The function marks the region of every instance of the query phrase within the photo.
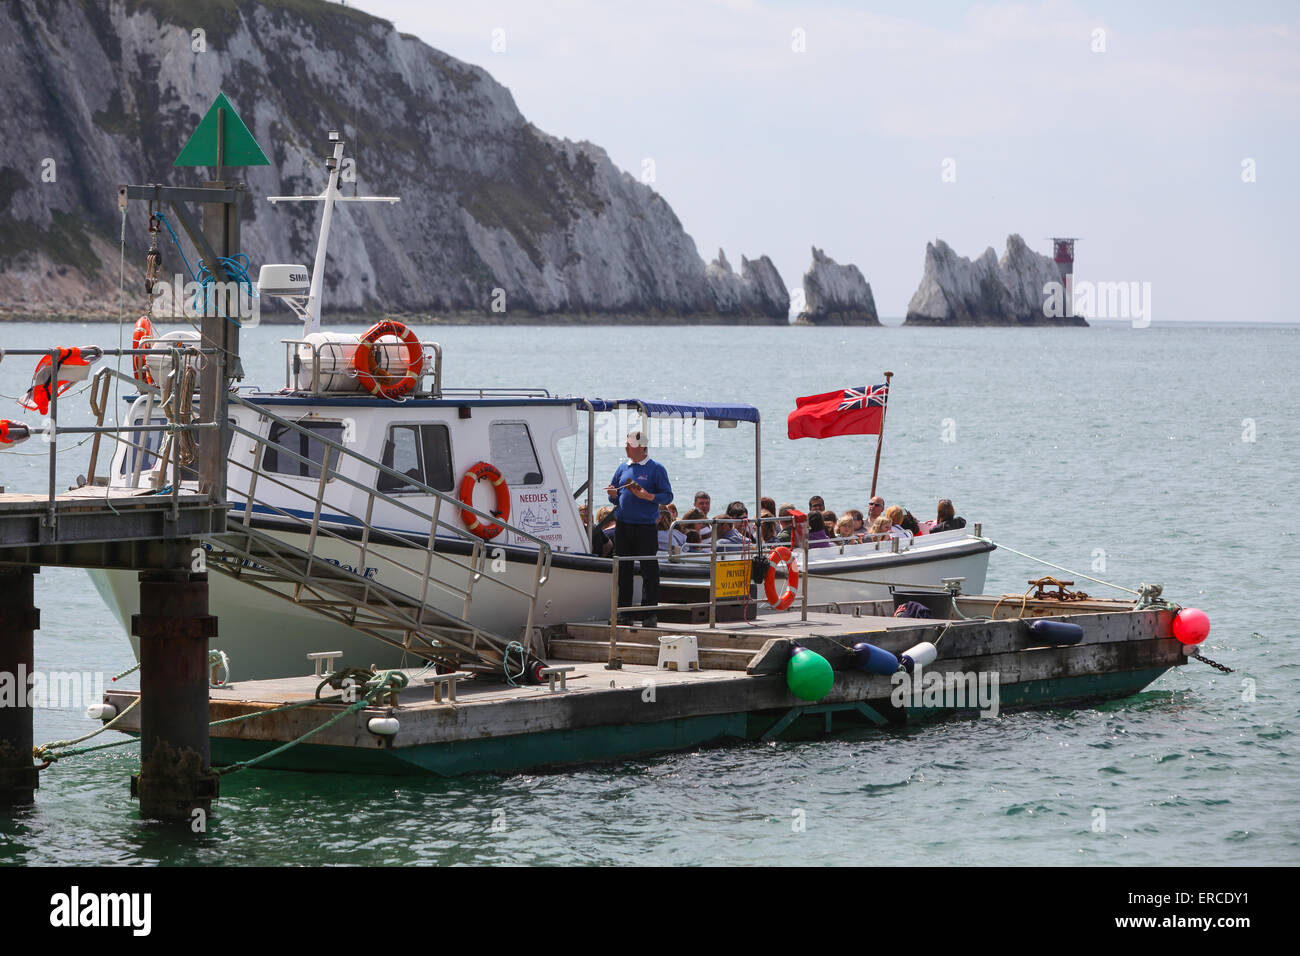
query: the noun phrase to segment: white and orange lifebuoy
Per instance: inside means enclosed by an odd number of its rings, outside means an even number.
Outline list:
[[[373,395],[393,399],[401,397],[416,389],[423,366],[423,349],[413,330],[398,322],[386,320],[375,324],[362,337],[354,353],[352,362],[360,384]],[[399,376],[387,371],[377,360],[375,353],[378,340],[385,336],[393,336],[400,340],[405,350],[405,371]]]
[[[764,581],[765,592],[768,604],[777,610],[786,610],[792,605],[797,595],[799,576],[798,567],[789,548],[781,546],[772,551],[769,556],[770,562]],[[785,563],[787,576],[787,587],[784,593],[778,596],[776,584],[776,565],[780,563]]]
[[[489,463],[480,461],[469,468],[462,479],[459,492],[459,500],[468,507],[460,512],[462,519],[469,531],[485,540],[492,540],[504,530],[501,524],[494,523],[486,524],[467,508],[473,506],[473,496],[475,487],[480,479],[488,479],[495,490],[496,500],[496,508],[490,513],[507,523],[510,515],[510,494],[508,486],[498,469]]]
[[[154,329],[148,316],[141,316],[136,322],[132,336],[132,349],[137,350],[147,347],[140,343],[157,338]],[[146,362],[146,356],[142,354],[134,354],[132,360],[133,376],[136,380],[150,385],[154,384],[153,379]]]

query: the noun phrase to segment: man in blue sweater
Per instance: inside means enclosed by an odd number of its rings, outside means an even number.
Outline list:
[[[610,501],[616,505],[615,555],[638,556],[643,586],[642,605],[655,605],[659,604],[659,567],[655,557],[658,548],[657,527],[660,506],[673,501],[672,489],[665,468],[648,457],[645,437],[641,431],[635,430],[628,434],[625,449],[628,460],[619,466],[606,490]],[[619,568],[618,607],[632,606],[633,578],[632,569],[624,565]],[[642,619],[643,626],[657,627],[657,616],[652,612],[646,612]],[[628,615],[619,614],[620,623],[628,623]]]

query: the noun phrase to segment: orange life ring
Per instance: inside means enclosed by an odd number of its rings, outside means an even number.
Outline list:
[[[459,492],[459,500],[468,507],[473,507],[473,493],[478,481],[485,478],[489,480],[495,489],[496,499],[496,507],[491,513],[503,521],[509,521],[510,511],[510,494],[508,486],[498,469],[489,463],[480,461],[469,468],[462,479]],[[502,525],[497,523],[485,524],[472,512],[463,508],[461,514],[462,520],[469,531],[485,540],[491,540],[503,531]]]
[[[770,562],[764,581],[765,592],[768,604],[776,610],[786,610],[792,605],[797,595],[799,576],[797,565],[789,548],[782,546],[773,550],[769,556]],[[787,589],[778,597],[776,583],[776,566],[779,562],[786,564],[787,580]]]
[[[418,384],[423,365],[423,350],[413,330],[398,322],[387,320],[375,324],[362,336],[353,356],[353,366],[357,372],[358,380],[365,389],[375,396],[393,399],[401,397],[414,390]],[[406,372],[398,377],[380,369],[375,360],[375,346],[378,339],[387,335],[399,338],[406,350]]]
[[[146,340],[156,338],[154,329],[148,316],[141,316],[137,321],[134,328],[132,338],[132,349],[141,349],[145,347],[141,343]],[[146,362],[146,356],[141,354],[132,355],[133,376],[136,380],[150,385],[154,383]]]

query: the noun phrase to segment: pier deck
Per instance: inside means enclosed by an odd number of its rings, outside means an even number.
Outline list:
[[[56,495],[52,505],[46,494],[0,492],[0,564],[49,565],[95,568],[123,568],[143,570],[153,567],[175,567],[179,559],[163,544],[204,536],[220,530],[225,507],[214,507],[209,497],[185,490],[177,494],[121,490],[89,485]]]

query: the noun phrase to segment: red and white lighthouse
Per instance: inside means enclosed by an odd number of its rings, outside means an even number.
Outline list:
[[[1059,273],[1064,295],[1065,316],[1073,317],[1073,279],[1074,247],[1077,237],[1053,237],[1054,259]]]

